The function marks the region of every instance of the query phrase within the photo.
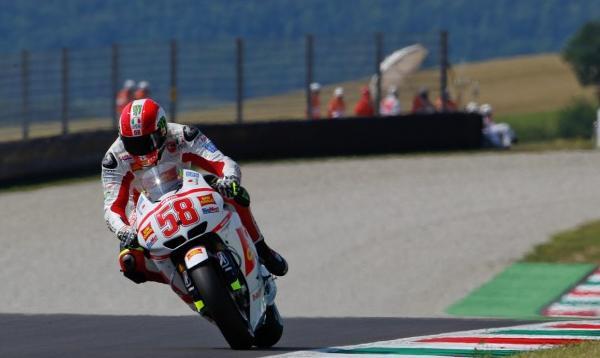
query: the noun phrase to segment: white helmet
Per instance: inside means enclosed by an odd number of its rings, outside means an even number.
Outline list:
[[[321,87],[320,83],[314,82],[310,84],[310,90],[314,92],[320,91]]]
[[[144,90],[149,88],[149,82],[145,81],[140,81],[138,84],[138,88]]]
[[[476,102],[472,101],[468,103],[465,108],[466,112],[470,113],[474,113],[478,112],[478,105]]]
[[[123,87],[126,89],[133,89],[135,86],[135,81],[131,79],[127,79],[124,83]]]
[[[493,108],[488,104],[482,104],[480,108],[480,113],[481,115],[488,116],[492,114],[493,110]]]
[[[344,95],[344,91],[342,87],[336,87],[334,91],[334,95],[337,97],[340,97]]]

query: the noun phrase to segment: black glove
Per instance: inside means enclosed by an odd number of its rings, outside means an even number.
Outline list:
[[[139,247],[137,239],[137,234],[134,228],[129,226],[125,226],[117,233],[117,237],[121,242],[120,246],[121,250],[126,249],[131,249]]]
[[[227,176],[218,179],[215,184],[216,190],[223,196],[227,198],[234,198],[238,193],[240,187],[239,180],[236,176]]]

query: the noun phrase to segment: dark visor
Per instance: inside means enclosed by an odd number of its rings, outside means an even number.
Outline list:
[[[142,136],[133,137],[129,137],[121,136],[121,139],[127,152],[133,155],[140,156],[146,155],[157,149],[161,148],[164,143],[165,139],[164,137],[160,135],[160,130],[154,131],[154,133]]]

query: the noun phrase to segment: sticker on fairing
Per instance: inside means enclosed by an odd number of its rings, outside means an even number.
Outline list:
[[[212,153],[215,153],[217,150],[216,146],[209,140],[210,141],[205,142],[202,146],[207,150]]]
[[[185,263],[187,268],[190,269],[194,267],[202,262],[207,260],[208,259],[208,255],[205,248],[203,247],[196,247],[191,249],[186,253],[185,258]]]

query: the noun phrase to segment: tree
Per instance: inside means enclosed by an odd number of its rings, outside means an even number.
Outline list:
[[[593,21],[585,24],[568,42],[563,51],[563,58],[569,62],[579,81],[583,86],[592,85],[596,86],[596,94],[600,102],[600,21]]]

